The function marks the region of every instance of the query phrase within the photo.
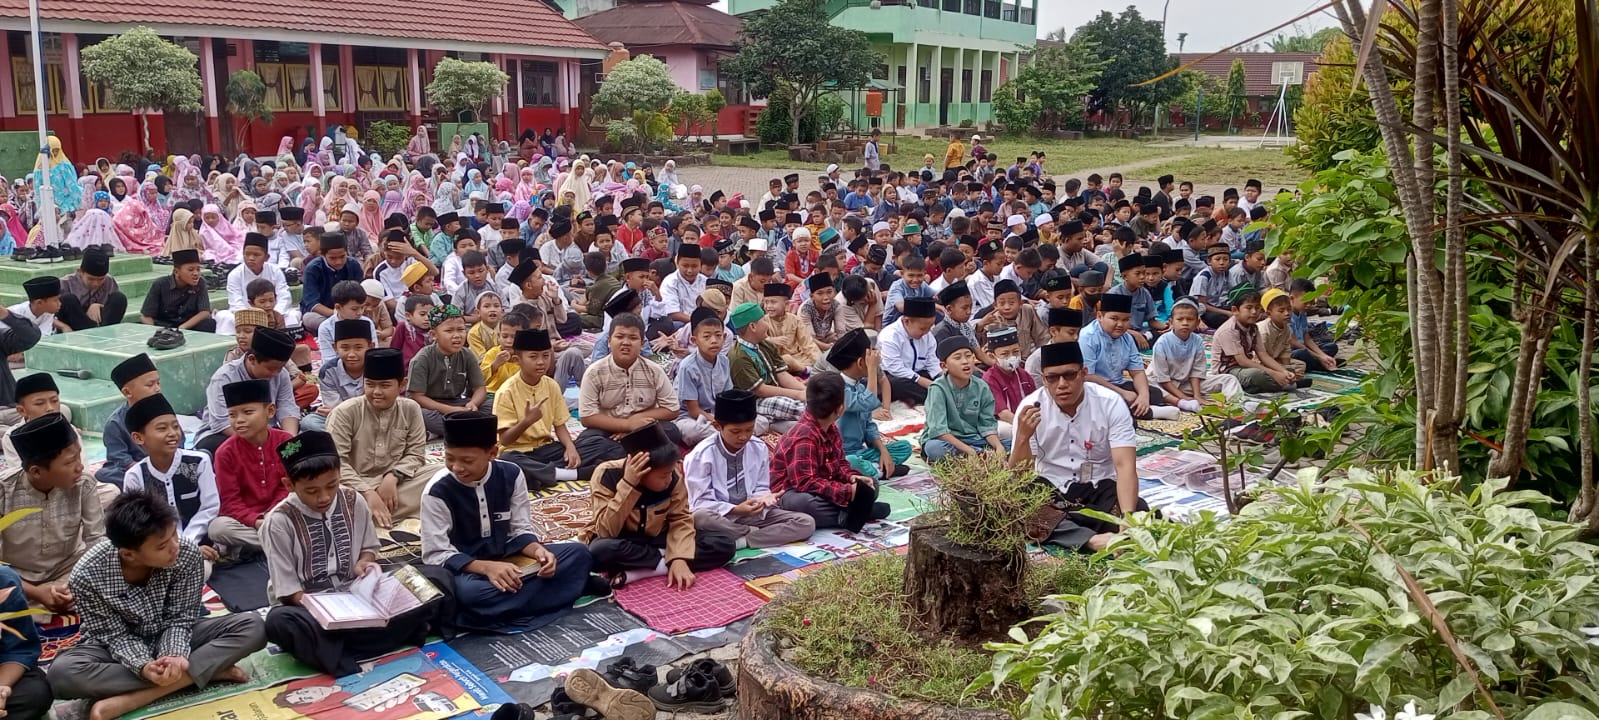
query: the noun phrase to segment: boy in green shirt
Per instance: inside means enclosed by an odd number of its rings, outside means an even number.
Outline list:
[[[929,463],[935,463],[951,453],[970,454],[986,451],[1009,451],[1009,444],[998,436],[994,397],[986,382],[973,382],[977,358],[970,340],[962,336],[950,336],[939,342],[936,352],[944,371],[929,387],[925,405],[926,421],[922,437],[922,451]]]

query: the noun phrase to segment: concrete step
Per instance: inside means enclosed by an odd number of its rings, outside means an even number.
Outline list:
[[[142,352],[148,352],[161,372],[163,393],[179,413],[193,413],[204,407],[206,386],[212,374],[222,363],[227,352],[236,345],[234,337],[189,331],[185,331],[186,343],[179,348],[161,351],[150,349],[146,343],[155,331],[151,326],[124,323],[95,329],[55,335],[44,339],[25,353],[26,366],[33,370],[54,371],[64,369],[86,369],[92,378],[108,382],[113,368],[122,361]]]
[[[140,303],[156,279],[168,276],[171,271],[160,269],[142,272],[113,275],[117,282],[119,291],[129,298],[132,306],[136,297]],[[25,300],[26,296],[20,284],[7,284],[0,280],[0,304],[10,306]]]
[[[37,277],[52,276],[63,277],[77,271],[81,261],[74,260],[70,261],[64,260],[52,263],[17,262],[7,258],[0,258],[0,287],[16,286],[15,292],[20,293],[20,286],[24,281]],[[120,253],[110,258],[110,275],[119,278],[150,272],[154,266],[150,256],[140,254]]]
[[[124,398],[111,381],[103,379],[82,380],[55,374],[54,380],[60,391],[61,404],[70,409],[73,425],[86,432],[101,433],[109,416],[124,403]],[[16,372],[19,377],[44,371],[25,369]]]

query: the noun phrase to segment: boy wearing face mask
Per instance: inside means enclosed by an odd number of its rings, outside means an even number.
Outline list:
[[[995,360],[995,364],[983,373],[983,379],[988,385],[995,399],[995,412],[999,425],[999,437],[1008,437],[1023,398],[1037,390],[1038,385],[1030,373],[1022,371],[1023,356],[1021,351],[1019,334],[1015,328],[1004,328],[988,334],[986,338],[988,350]]]

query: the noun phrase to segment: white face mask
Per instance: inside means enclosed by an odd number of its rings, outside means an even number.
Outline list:
[[[1015,371],[1020,365],[1022,359],[1018,356],[1013,356],[999,359],[999,366],[1008,371]]]

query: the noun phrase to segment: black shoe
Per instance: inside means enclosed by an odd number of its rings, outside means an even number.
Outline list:
[[[584,706],[572,700],[564,687],[556,687],[550,698],[550,711],[555,715],[572,714],[582,716],[586,710]]]
[[[158,350],[168,350],[183,346],[186,342],[183,332],[173,328],[159,328],[146,344],[151,348]]]
[[[23,247],[15,249],[11,257],[12,260],[18,262],[25,262],[31,259],[35,252],[33,248]]]
[[[534,708],[524,703],[513,703],[501,704],[492,715],[492,720],[535,720],[536,716]]]
[[[614,687],[634,690],[646,693],[658,684],[658,675],[656,666],[649,664],[637,665],[632,657],[622,656],[615,660],[606,670],[601,673],[607,682]]]
[[[81,259],[82,254],[82,250],[76,247],[68,246],[61,249],[60,254],[61,259],[71,261]]]
[[[736,681],[730,670],[724,664],[709,658],[702,658],[692,662],[687,670],[703,672],[714,679],[723,698],[730,698],[736,695]],[[683,671],[676,669],[668,671],[668,682],[674,682]]]
[[[689,671],[680,673],[676,680],[650,689],[647,694],[658,710],[669,712],[684,711],[706,714],[719,712],[724,709],[725,704],[718,682],[712,675],[691,668]]]
[[[170,255],[158,255],[156,256],[152,256],[152,263],[160,265],[172,265],[173,261]]]
[[[581,596],[588,597],[604,598],[612,596],[614,592],[612,582],[607,578],[601,575],[594,574],[590,574],[586,580]]]

